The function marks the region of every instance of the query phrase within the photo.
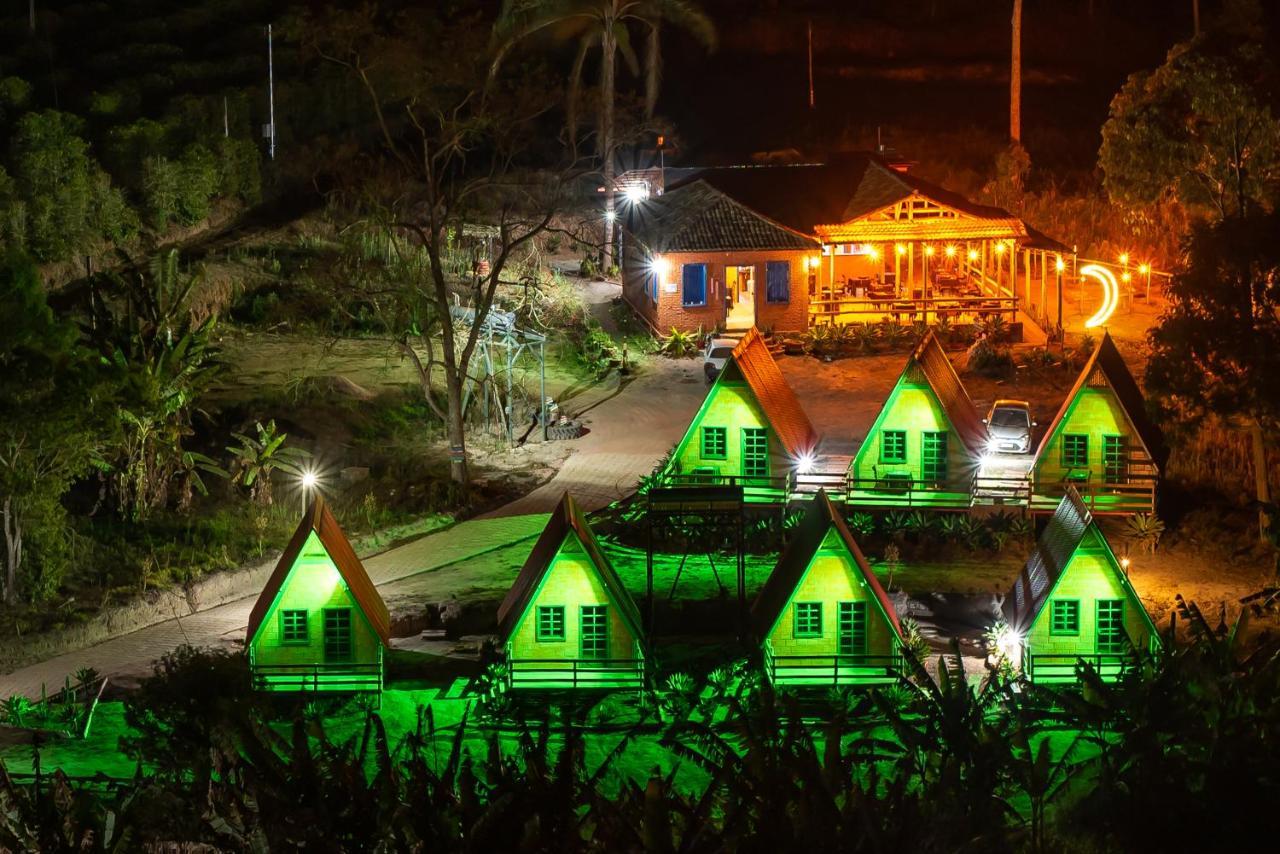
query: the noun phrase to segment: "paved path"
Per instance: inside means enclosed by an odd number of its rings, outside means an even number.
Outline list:
[[[0,677],[0,697],[20,693],[39,698],[42,684],[55,691],[81,667],[92,667],[102,674],[113,676],[146,674],[155,659],[185,642],[200,646],[230,646],[243,640],[249,615],[258,591],[248,597],[187,616],[156,624],[96,645],[59,656]],[[429,586],[416,580],[421,576],[537,536],[548,518],[544,515],[524,515],[465,522],[364,560],[366,568],[378,587],[393,586],[399,593],[413,580],[413,590]]]

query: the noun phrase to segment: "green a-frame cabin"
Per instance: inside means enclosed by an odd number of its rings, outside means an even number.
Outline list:
[[[942,347],[930,329],[910,355],[905,368],[851,462],[847,480],[846,502],[855,505],[880,506],[907,506],[968,508],[971,504],[973,480],[986,445],[986,431],[979,414]]]
[[[1103,679],[1114,680],[1135,661],[1135,651],[1159,646],[1159,633],[1093,517],[1074,488],[1069,486],[1003,605],[1003,617],[1019,642],[1010,654],[1029,681],[1045,683],[1076,681],[1076,664],[1082,660],[1092,665]]]
[[[748,500],[769,500],[786,495],[794,484],[794,475],[813,462],[818,443],[817,435],[794,393],[783,376],[758,330],[753,327],[740,340],[672,455],[664,479],[667,485],[741,485]]]
[[[1163,435],[1147,415],[1143,395],[1109,334],[1104,334],[1039,444],[1031,471],[1032,509],[1052,510],[1069,486],[1074,488],[1094,514],[1126,514],[1154,511],[1157,481],[1166,456]]]
[[[824,490],[818,490],[751,608],[751,624],[761,644],[765,674],[775,686],[839,686],[884,684],[898,680],[902,663],[902,632],[894,606],[871,569],[841,515]]]
[[[258,690],[286,692],[307,691],[336,692],[379,691],[383,685],[384,651],[390,644],[389,611],[323,498],[315,496],[251,612],[247,628],[246,645],[254,685]]]
[[[640,611],[596,540],[580,508],[566,492],[556,508],[498,610],[498,638],[505,653],[510,687],[527,689],[638,688],[644,685],[645,647]]]

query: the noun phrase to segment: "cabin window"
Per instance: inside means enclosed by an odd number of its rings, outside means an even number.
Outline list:
[[[701,450],[700,455],[702,459],[725,460],[727,456],[727,428],[723,427],[705,426],[701,428]]]
[[[658,301],[659,283],[659,276],[657,272],[653,271],[648,274],[647,281],[647,290],[650,300],[656,305]]]
[[[795,618],[794,633],[794,638],[820,638],[823,632],[822,627],[822,604],[818,602],[797,602],[794,607]]]
[[[682,269],[682,304],[686,307],[697,307],[706,305],[706,294],[707,264],[683,264]]]
[[[309,639],[308,633],[307,610],[290,609],[292,610],[280,610],[280,635],[281,643],[287,645],[306,645]]]
[[[1051,612],[1050,635],[1075,636],[1079,634],[1080,625],[1079,616],[1079,601],[1072,599],[1056,599],[1051,602]]]
[[[609,658],[607,605],[592,605],[581,607],[580,617],[581,659],[601,660]]]
[[[1088,434],[1064,434],[1062,445],[1062,464],[1067,467],[1078,468],[1088,467]]]
[[[906,432],[899,430],[882,430],[881,434],[879,463],[905,464],[907,460],[906,453]]]
[[[755,478],[763,478],[769,476],[767,433],[764,428],[742,428],[743,448],[742,473],[744,477]]]
[[[1112,600],[1096,600],[1097,611],[1096,630],[1097,652],[1103,654],[1117,654],[1125,652],[1128,646],[1124,625],[1124,600],[1116,599]]]
[[[867,647],[867,618],[866,601],[840,602],[838,606],[838,650],[840,655],[865,655]]]
[[[538,606],[536,614],[536,640],[540,642],[565,641],[565,606]]]
[[[782,261],[767,261],[766,266],[766,301],[770,303],[789,303],[790,271],[790,261]]]
[[[1127,481],[1127,456],[1126,437],[1117,435],[1105,435],[1103,439],[1103,451],[1104,481],[1109,484],[1120,484]]]
[[[922,459],[922,474],[925,481],[932,484],[944,484],[948,478],[948,434],[944,432],[923,432]]]
[[[334,662],[349,661],[352,657],[353,651],[351,613],[351,608],[333,608],[324,610],[324,638],[325,660]]]

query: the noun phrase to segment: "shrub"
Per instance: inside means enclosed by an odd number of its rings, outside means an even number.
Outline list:
[[[970,369],[984,376],[995,378],[1005,378],[1011,375],[1015,368],[1014,362],[1008,349],[998,347],[990,343],[990,339],[984,339],[975,344],[971,350],[968,365]]]

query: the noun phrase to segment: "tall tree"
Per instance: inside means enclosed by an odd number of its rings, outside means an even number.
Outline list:
[[[1243,30],[1232,27],[1173,47],[1161,68],[1132,75],[1112,101],[1109,119],[1103,127],[1099,161],[1104,174],[1104,185],[1111,198],[1133,206],[1172,198],[1192,208],[1206,210],[1217,218],[1248,215],[1251,211],[1270,208],[1280,193],[1280,122],[1272,113],[1274,69],[1266,51]]]
[[[1248,431],[1252,444],[1256,497],[1260,505],[1260,529],[1265,537],[1267,522],[1265,508],[1270,499],[1267,465],[1267,445],[1280,427],[1280,245],[1275,238],[1280,232],[1280,214],[1236,218],[1198,227],[1187,243],[1186,271],[1174,277],[1166,292],[1171,305],[1149,336],[1153,349],[1145,380],[1169,418],[1194,426],[1213,414]]]
[[[518,43],[546,30],[558,40],[576,44],[576,53],[569,80],[566,111],[570,140],[576,139],[578,107],[586,58],[593,49],[600,49],[599,83],[601,104],[599,113],[596,153],[600,163],[605,191],[605,245],[606,267],[614,263],[615,158],[615,115],[617,58],[620,54],[633,74],[641,74],[641,61],[633,46],[632,27],[642,32],[646,43],[643,60],[645,118],[651,118],[656,105],[661,79],[660,33],[663,22],[669,22],[691,33],[710,48],[715,44],[715,27],[697,5],[687,0],[506,0],[493,33],[494,69],[498,68],[509,51]]]
[[[302,35],[320,59],[346,69],[365,91],[381,146],[381,158],[360,161],[359,181],[347,189],[386,230],[387,241],[399,258],[393,274],[376,283],[378,300],[389,307],[402,353],[415,366],[426,402],[445,424],[452,480],[468,483],[464,405],[472,358],[509,267],[565,206],[579,174],[556,142],[547,143],[541,121],[553,105],[544,79],[528,72],[491,78],[482,21],[460,4],[440,7],[387,16],[368,6],[349,12],[331,10],[303,21]],[[459,243],[480,228],[492,245],[486,264],[468,263]]]

